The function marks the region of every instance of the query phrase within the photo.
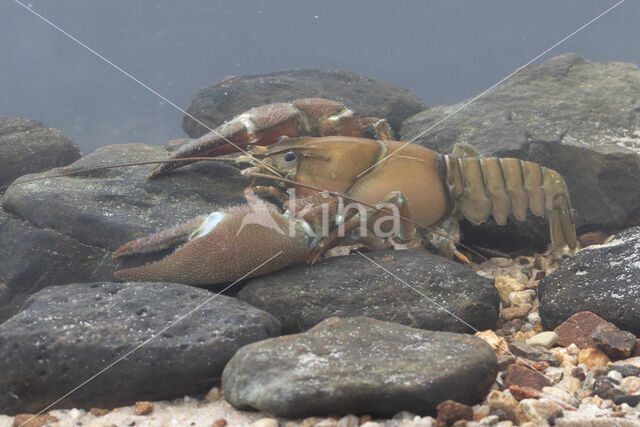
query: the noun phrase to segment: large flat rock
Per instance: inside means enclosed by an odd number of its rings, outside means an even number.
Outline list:
[[[468,405],[480,402],[493,384],[498,371],[496,356],[488,345],[478,338],[468,335],[420,330],[396,324],[362,317],[348,319],[330,318],[305,333],[266,340],[246,346],[239,350],[224,370],[222,380],[225,399],[241,410],[254,408],[268,413],[288,417],[303,417],[320,414],[368,414],[382,416],[390,416],[404,410],[419,414],[435,415],[437,404],[449,398]]]
[[[159,283],[91,283],[50,287],[35,294],[28,301],[24,310],[0,325],[0,413],[38,412],[87,380],[92,379],[60,402],[57,407],[112,407],[131,404],[136,401],[168,399],[205,391],[218,381],[227,362],[241,346],[280,334],[280,324],[272,316],[233,298],[214,294],[207,291],[183,285]],[[126,355],[127,357],[93,378],[112,363]]]
[[[293,333],[303,331],[332,316],[348,317],[363,316],[399,323],[417,328],[456,332],[473,332],[462,320],[479,330],[495,328],[499,310],[499,297],[491,281],[475,274],[468,267],[451,261],[423,250],[407,250],[399,251],[387,250],[366,253],[367,257],[406,282],[402,283],[369,260],[359,255],[342,256],[327,259],[313,266],[299,265],[264,276],[252,279],[238,294],[239,298],[272,314],[282,322],[284,333]]]

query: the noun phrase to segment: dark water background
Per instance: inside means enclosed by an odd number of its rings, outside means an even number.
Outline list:
[[[404,86],[420,96],[430,106],[457,102],[480,93],[617,2],[613,1],[484,1],[480,2],[422,1],[213,1],[187,0],[141,1],[31,0],[30,7],[183,108],[197,89],[231,75],[256,74],[297,68],[344,69]],[[185,136],[179,125],[183,114],[132,81],[11,0],[0,0],[0,115],[29,117],[66,131],[86,154],[101,145],[136,141],[162,145],[167,139]],[[629,0],[540,59],[574,51],[590,60],[640,63],[640,1]]]

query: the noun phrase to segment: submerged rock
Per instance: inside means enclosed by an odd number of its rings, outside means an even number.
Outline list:
[[[241,346],[280,334],[280,323],[268,314],[234,298],[214,294],[207,291],[183,285],[159,283],[91,283],[50,287],[32,296],[23,311],[0,325],[0,373],[0,413],[38,412],[87,380],[92,379],[58,403],[58,407],[114,407],[138,401],[174,398],[205,391],[218,381],[226,363]],[[104,373],[91,378],[109,366]],[[110,365],[124,356],[117,364]]]
[[[182,121],[182,126],[186,133],[194,139],[210,131],[189,117],[194,117],[213,129],[237,115],[251,108],[266,104],[291,101],[300,98],[318,97],[331,99],[342,103],[362,117],[372,116],[387,119],[394,130],[398,130],[401,122],[410,116],[428,108],[420,98],[406,89],[390,83],[376,80],[347,71],[329,70],[293,70],[281,71],[263,75],[232,76],[214,84],[201,88],[190,101]]]
[[[637,65],[617,62],[605,63],[590,62],[575,54],[565,54],[523,69],[494,89],[431,129],[438,122],[468,101],[453,105],[434,107],[404,121],[400,132],[402,140],[409,140],[417,136],[426,129],[431,130],[419,136],[416,142],[440,152],[449,153],[456,142],[469,143],[486,156],[514,157],[536,162],[559,172],[564,178],[569,188],[577,225],[607,228],[620,228],[626,225],[637,225],[640,203],[640,192],[636,190],[640,177],[640,70]],[[535,231],[512,235],[512,229],[485,225],[478,228],[465,228],[466,234],[477,233],[477,240],[494,238],[498,241],[509,242],[516,247],[523,234],[527,239],[537,239]],[[537,232],[546,238],[547,234]]]
[[[344,317],[365,316],[423,329],[457,332],[473,332],[469,325],[478,330],[494,329],[498,317],[499,297],[491,281],[475,274],[468,267],[451,261],[423,250],[406,250],[400,251],[386,250],[370,252],[366,255],[371,261],[360,255],[353,255],[329,258],[313,266],[299,265],[250,280],[238,294],[239,298],[272,314],[281,321],[285,334],[303,331],[332,316]],[[402,282],[384,271],[381,266],[406,282]]]
[[[548,330],[553,329],[575,313],[583,311],[591,311],[624,331],[628,331],[638,336],[640,332],[640,227],[634,227],[616,235],[612,241],[605,245],[588,247],[565,261],[550,275],[541,280],[538,289],[540,304],[540,314],[544,328]],[[595,329],[595,324],[588,333]]]
[[[419,414],[435,415],[437,404],[449,399],[469,405],[480,402],[494,382],[497,372],[497,359],[489,346],[478,338],[468,335],[427,331],[363,317],[345,319],[330,318],[304,333],[271,339],[249,345],[238,351],[224,370],[222,380],[225,399],[240,409],[256,409],[284,417],[301,417],[319,414],[364,414],[390,416],[404,410]]]
[[[15,179],[26,174],[44,171],[53,168],[67,165],[80,158],[80,151],[78,147],[69,137],[58,130],[47,126],[37,121],[23,118],[9,117],[0,117],[0,159],[3,159],[0,171],[0,187],[8,185]]]
[[[226,165],[206,163],[189,166],[174,172],[169,176],[149,181],[145,175],[152,166],[129,167],[89,172],[72,176],[51,178],[24,184],[15,184],[8,188],[4,196],[0,213],[0,254],[4,256],[0,266],[0,283],[6,287],[5,293],[0,292],[0,321],[17,311],[25,297],[47,286],[70,283],[113,280],[112,274],[117,268],[111,260],[111,252],[126,242],[166,228],[204,213],[208,213],[239,201],[228,197],[242,191],[247,184],[247,180],[241,177],[237,169]],[[90,167],[167,158],[168,153],[163,148],[139,144],[121,144],[101,148],[63,169],[57,169],[24,178],[42,177]]]

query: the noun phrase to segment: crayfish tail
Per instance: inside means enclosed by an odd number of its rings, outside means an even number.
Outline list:
[[[575,249],[577,246],[577,242],[575,226],[571,213],[569,202],[565,196],[558,195],[554,198],[553,207],[549,217],[549,222],[551,241],[553,246],[557,248],[565,246],[569,246],[570,249]]]

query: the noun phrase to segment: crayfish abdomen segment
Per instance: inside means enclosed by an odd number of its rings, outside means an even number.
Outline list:
[[[568,188],[562,177],[555,171],[532,162],[509,158],[455,157],[444,155],[444,159],[446,167],[447,181],[452,198],[457,202],[461,213],[472,223],[478,225],[485,221],[492,215],[497,224],[505,226],[508,214],[512,214],[516,220],[525,221],[528,210],[536,216],[544,216],[548,219],[552,244],[556,247],[568,246],[573,249],[577,246],[575,226],[571,210]]]

